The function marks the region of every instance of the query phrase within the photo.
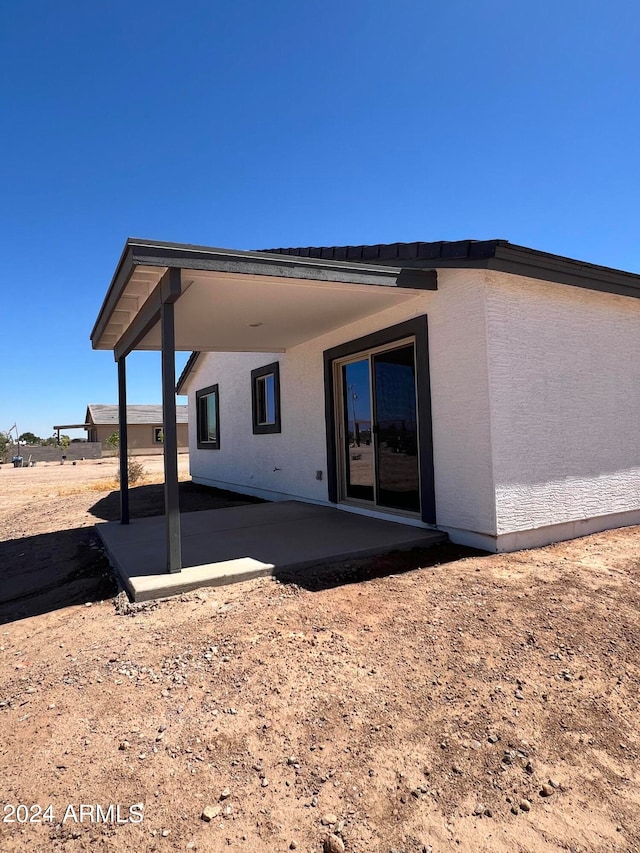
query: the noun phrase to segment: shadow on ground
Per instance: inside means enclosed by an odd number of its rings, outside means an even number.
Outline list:
[[[320,591],[348,584],[359,583],[375,579],[442,565],[466,558],[486,556],[487,552],[445,542],[428,548],[416,548],[406,551],[394,551],[385,555],[361,558],[314,566],[293,571],[275,572],[273,577],[281,583],[294,584],[309,591]]]
[[[108,563],[102,552],[93,527],[81,527],[0,542],[0,624],[46,613],[68,606],[101,600],[114,596],[118,591]]]
[[[118,588],[93,526],[86,526],[0,541],[0,624],[30,617],[57,610],[64,607],[102,600],[115,596]],[[182,481],[179,491],[181,511],[186,512],[218,508],[263,501]],[[132,518],[160,515],[164,512],[164,484],[136,486],[130,490],[130,513]],[[87,509],[97,520],[118,521],[120,514],[120,492],[111,492]]]
[[[179,500],[181,513],[255,503],[264,503],[261,499],[187,482],[179,482]],[[164,484],[159,484],[136,486],[129,490],[130,516],[136,518],[155,516],[164,514]],[[89,510],[98,519],[109,521],[117,521],[120,517],[120,493],[115,491],[97,501]]]

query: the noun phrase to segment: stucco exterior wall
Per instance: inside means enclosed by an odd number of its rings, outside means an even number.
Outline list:
[[[134,455],[143,453],[147,455],[159,454],[163,453],[163,445],[154,442],[154,428],[163,426],[160,424],[155,425],[141,424],[129,424],[127,429],[128,445],[130,452]],[[111,452],[110,446],[105,442],[113,432],[118,431],[118,424],[114,425],[99,425],[92,428],[98,442],[101,443],[104,452]],[[178,446],[187,449],[189,437],[188,424],[177,424]]]
[[[437,524],[456,537],[458,528],[490,535],[495,535],[495,510],[492,471],[484,299],[486,287],[483,272],[440,271],[437,292],[423,292],[402,306],[384,311],[281,353],[210,353],[201,355],[186,385],[189,401],[190,460],[192,478],[197,482],[250,493],[273,499],[302,498],[323,503],[328,501],[323,358],[324,350],[426,313],[428,318]],[[280,363],[282,433],[271,435],[252,435],[250,370],[275,361]],[[219,384],[220,428],[220,450],[197,449],[195,399],[197,389]],[[316,480],[316,471],[322,471],[322,480]]]
[[[498,273],[487,273],[486,307],[493,471],[495,487],[497,551],[538,545],[619,525],[640,522],[640,300]]]
[[[485,306],[485,273],[480,271],[438,271],[438,287],[430,316],[430,359],[437,526],[447,531],[453,541],[479,545],[478,535],[494,535],[496,531],[486,339]]]
[[[190,412],[190,461],[193,480],[274,499],[298,498],[327,503],[323,350],[426,313],[428,321],[437,525],[456,541],[500,551],[536,546],[625,524],[640,523],[640,312],[640,300],[495,272],[441,270],[438,274],[438,291],[423,293],[402,306],[384,311],[282,353],[246,354],[211,353],[201,356],[187,383]],[[250,370],[279,360],[282,398],[282,433],[274,435],[252,435]],[[220,392],[221,450],[196,449],[195,391],[217,382]]]

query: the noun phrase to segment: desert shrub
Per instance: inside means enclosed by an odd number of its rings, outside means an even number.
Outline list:
[[[145,477],[145,470],[143,465],[133,457],[129,456],[127,462],[128,479],[129,485],[134,485]],[[117,477],[118,482],[120,479],[120,471],[118,468]]]
[[[129,483],[134,484],[143,479],[145,472],[144,465],[130,456],[127,461]]]

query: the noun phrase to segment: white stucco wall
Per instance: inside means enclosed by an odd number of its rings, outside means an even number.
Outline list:
[[[640,523],[640,300],[498,273],[488,273],[486,303],[493,470],[496,494],[496,527],[499,551],[537,545],[624,524]]]
[[[381,312],[279,354],[210,353],[201,355],[187,383],[190,411],[191,471],[194,481],[273,498],[299,497],[320,502],[328,500],[324,397],[323,350],[421,315],[428,317],[437,524],[458,538],[457,529],[491,535],[495,535],[495,511],[492,474],[483,272],[441,271],[437,292],[425,292],[401,306]],[[271,435],[252,435],[250,370],[277,360],[280,364],[282,433]],[[195,390],[218,383],[220,396],[220,450],[198,450],[196,446]],[[322,481],[315,479],[317,470],[322,470]]]
[[[324,401],[323,350],[426,313],[428,321],[437,525],[456,541],[500,551],[536,546],[624,524],[640,523],[640,301],[579,288],[493,272],[444,270],[438,272],[438,291],[418,294],[415,299],[278,354],[202,354],[188,382],[191,468],[194,481],[275,499],[300,498],[324,503],[328,499]],[[277,360],[281,363],[282,433],[273,435],[252,435],[250,370]],[[220,388],[221,449],[217,451],[196,449],[195,391],[216,382]]]

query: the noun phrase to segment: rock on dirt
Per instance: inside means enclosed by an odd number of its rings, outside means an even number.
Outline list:
[[[222,813],[222,807],[218,806],[208,805],[203,810],[201,815],[201,819],[207,822],[211,821],[217,817]]]
[[[331,834],[325,838],[323,843],[324,853],[345,853],[345,844],[341,838],[333,834]]]

